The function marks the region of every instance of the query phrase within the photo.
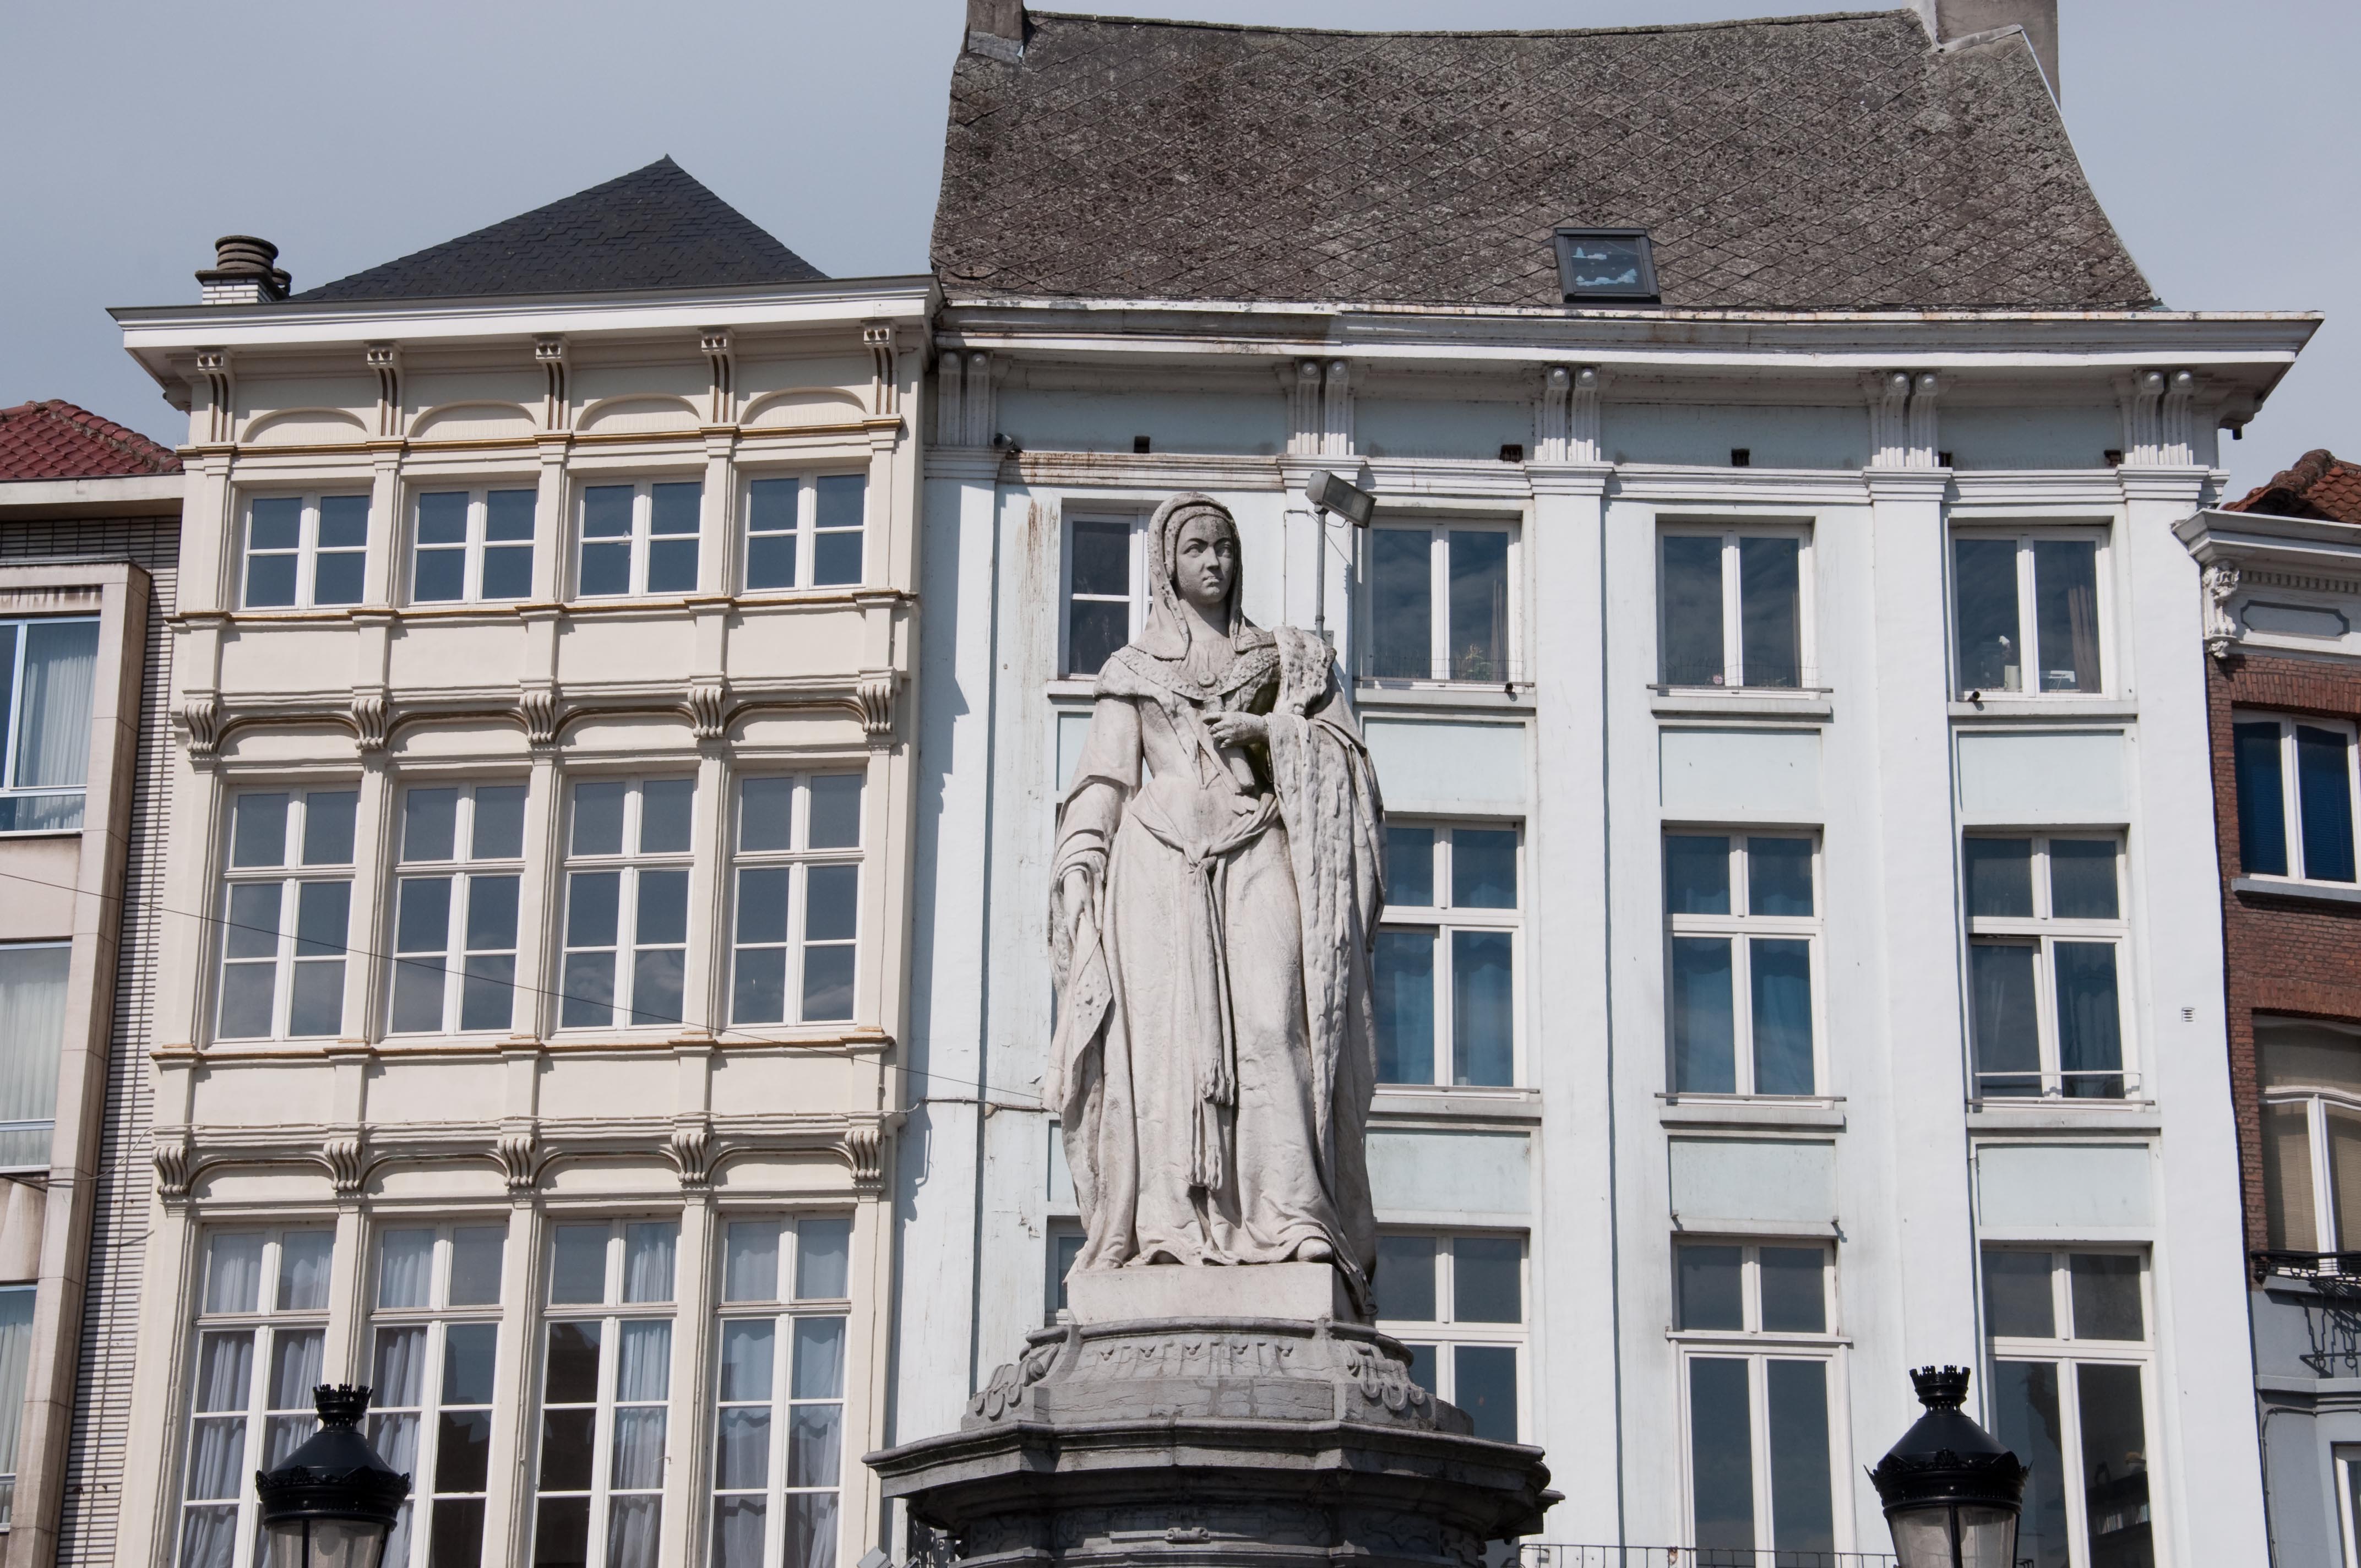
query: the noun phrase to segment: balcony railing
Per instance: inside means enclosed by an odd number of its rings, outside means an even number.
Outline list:
[[[2250,1273],[2257,1284],[2275,1273],[2308,1280],[2330,1294],[2341,1296],[2361,1296],[2361,1252],[2315,1252],[2287,1250],[2262,1250],[2250,1253]]]
[[[1891,1553],[1733,1548],[1549,1543],[1526,1541],[1519,1543],[1517,1555],[1521,1568],[1894,1568],[1898,1560]]]
[[[1977,1074],[1977,1097],[1981,1102],[2008,1104],[2030,1101],[2123,1101],[2141,1098],[2141,1085],[2138,1074],[2114,1069],[2039,1072],[1982,1071]]]

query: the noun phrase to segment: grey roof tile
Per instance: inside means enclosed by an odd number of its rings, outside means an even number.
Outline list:
[[[1345,33],[1034,13],[1019,60],[963,52],[954,72],[932,258],[955,293],[1546,306],[1561,303],[1549,235],[1559,223],[1650,229],[1664,303],[1674,306],[1787,310],[2136,308],[2154,295],[2094,199],[2029,49],[1935,49],[1915,12],[1894,11],[1671,27],[1518,33]]]

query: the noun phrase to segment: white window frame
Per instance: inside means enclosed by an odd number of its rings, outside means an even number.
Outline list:
[[[322,503],[325,499],[357,499],[368,503],[369,492],[332,488],[313,491],[255,490],[240,497],[236,598],[240,609],[269,612],[319,608],[347,609],[367,601],[367,541],[376,523],[370,517],[360,546],[341,546],[324,551],[318,543]],[[298,545],[293,549],[257,550],[253,544],[253,510],[256,500],[297,499],[301,507]],[[293,603],[285,605],[257,605],[249,602],[250,581],[249,562],[260,555],[290,555],[297,562]],[[318,564],[322,554],[358,554],[363,562],[363,580],[356,598],[320,605],[317,601]]]
[[[1678,1319],[1678,1250],[1685,1245],[1739,1247],[1742,1252],[1741,1329],[1669,1328],[1665,1332],[1679,1359],[1679,1443],[1684,1537],[1694,1534],[1697,1503],[1692,1414],[1692,1365],[1699,1358],[1747,1362],[1756,1558],[1767,1561],[1777,1553],[1761,1540],[1766,1528],[1775,1532],[1768,1396],[1768,1364],[1773,1361],[1818,1362],[1825,1366],[1833,1550],[1841,1553],[1854,1550],[1850,1477],[1852,1474],[1847,1377],[1850,1337],[1840,1331],[1834,1242],[1823,1237],[1742,1237],[1681,1234],[1672,1252],[1674,1316]],[[1820,1250],[1824,1332],[1763,1329],[1760,1254],[1764,1247]]]
[[[486,1539],[497,1524],[489,1511],[489,1475],[485,1494],[444,1493],[437,1490],[441,1416],[446,1410],[496,1410],[501,1378],[514,1349],[500,1343],[502,1306],[511,1283],[505,1243],[506,1216],[492,1214],[445,1223],[393,1218],[382,1220],[371,1234],[367,1352],[376,1392],[368,1422],[371,1444],[390,1464],[395,1461],[380,1433],[397,1415],[415,1416],[417,1433],[409,1464],[414,1481],[404,1507],[410,1563],[424,1563],[420,1543],[433,1541],[434,1508],[445,1499],[484,1499]],[[494,1400],[485,1405],[445,1405],[444,1374],[449,1331],[463,1326],[490,1326],[495,1332]],[[489,1304],[452,1305],[449,1300],[456,1230],[496,1230],[504,1236],[500,1299]],[[433,1237],[428,1300],[422,1306],[383,1306],[383,1243],[389,1233],[423,1231]],[[378,1342],[381,1331],[425,1330],[427,1350],[419,1372],[420,1404],[393,1405],[379,1368]],[[389,1547],[385,1568],[404,1568]]]
[[[2361,1568],[2361,1505],[2356,1505],[2356,1489],[2361,1489],[2361,1446],[2336,1443],[2332,1449],[2337,1489],[2343,1568]]]
[[[1982,1253],[2003,1251],[2049,1256],[2054,1334],[2050,1339],[2005,1338],[1987,1332],[1985,1387],[1997,1392],[1996,1365],[2001,1362],[2045,1362],[2059,1366],[2059,1434],[2070,1561],[2074,1568],[2086,1568],[2091,1561],[2087,1498],[2083,1474],[2079,1368],[2089,1365],[2126,1365],[2138,1369],[2146,1454],[2159,1459],[2167,1438],[2158,1419],[2161,1411],[2155,1365],[2156,1305],[2151,1255],[2145,1246],[2092,1244],[2057,1247],[1988,1244],[1979,1254],[1979,1271],[1982,1275]],[[2138,1257],[2143,1340],[2086,1340],[2074,1338],[2069,1260],[2073,1254],[2130,1255]],[[2166,1561],[2168,1534],[2162,1481],[2169,1469],[2163,1463],[2149,1464],[2148,1528],[2160,1562]]]
[[[1944,572],[1950,587],[1945,605],[1954,695],[1963,699],[1972,689],[1987,699],[2068,701],[2103,700],[2114,696],[2120,685],[2117,652],[2114,644],[2112,527],[2106,524],[2027,524],[1955,521],[1947,539]],[[2060,540],[2094,543],[2095,637],[2102,676],[2097,691],[2041,691],[2037,679],[2028,685],[2027,672],[2038,673],[2026,655],[2039,655],[2034,543]],[[1956,543],[1960,541],[2012,541],[2015,546],[2019,686],[2015,689],[1971,687],[1959,663],[1959,591]]]
[[[678,1213],[613,1217],[554,1213],[546,1217],[539,1242],[544,1276],[538,1294],[543,1306],[534,1325],[535,1378],[530,1396],[530,1463],[520,1487],[528,1538],[537,1535],[540,1502],[544,1497],[577,1497],[587,1494],[576,1489],[545,1490],[541,1485],[549,1335],[553,1327],[570,1322],[596,1322],[600,1326],[599,1360],[592,1442],[587,1556],[588,1568],[605,1568],[610,1506],[616,1495],[658,1498],[659,1540],[669,1486],[617,1488],[614,1484],[615,1420],[618,1408],[665,1409],[664,1471],[667,1479],[679,1455],[681,1388],[672,1368],[678,1350],[678,1308],[683,1267],[697,1267],[697,1260],[685,1255]],[[554,1265],[559,1228],[603,1223],[608,1227],[603,1302],[559,1304],[549,1299],[555,1279]],[[617,1392],[623,1324],[657,1321],[669,1324],[673,1337],[666,1361],[666,1396],[660,1401],[619,1401]],[[674,1227],[673,1278],[666,1300],[624,1303],[627,1226],[653,1223]],[[538,1544],[529,1539],[525,1562]],[[569,1401],[560,1409],[581,1409],[580,1403]]]
[[[7,1468],[0,1473],[0,1540],[5,1540],[12,1525],[15,1487],[22,1457],[24,1438],[20,1421],[13,1450],[6,1455]],[[20,1301],[26,1321],[11,1328],[29,1343],[38,1288],[36,1283],[0,1286],[0,1298]],[[29,1354],[19,1364],[20,1370],[11,1387],[0,1383],[0,1399],[5,1399],[13,1406],[20,1406],[29,1376]]]
[[[177,1432],[175,1454],[180,1473],[173,1491],[175,1563],[184,1561],[191,1516],[200,1509],[216,1509],[229,1499],[190,1499],[188,1496],[199,1420],[233,1414],[198,1409],[199,1382],[204,1372],[203,1346],[208,1334],[248,1332],[253,1343],[245,1405],[237,1414],[245,1427],[230,1568],[258,1568],[258,1504],[252,1479],[258,1471],[269,1467],[269,1428],[274,1418],[293,1424],[302,1417],[317,1425],[308,1400],[302,1409],[269,1407],[270,1371],[277,1340],[281,1333],[320,1333],[324,1368],[330,1303],[324,1298],[316,1308],[280,1309],[284,1242],[291,1234],[329,1237],[328,1269],[335,1270],[334,1229],[326,1224],[294,1223],[284,1226],[225,1223],[207,1229],[201,1241],[190,1332],[191,1370],[181,1394],[186,1402]],[[254,1310],[208,1313],[204,1309],[213,1243],[222,1236],[259,1234],[264,1238]]]
[[[28,1049],[47,1051],[52,1059],[48,1067],[54,1113],[55,1083],[61,1065],[63,1047],[62,1032],[64,1006],[60,1007],[60,1036],[42,1042],[18,1036],[0,1043],[0,1051],[22,1047]],[[37,1132],[45,1134],[45,1145],[54,1146],[55,1113],[48,1117],[0,1122],[0,1135]],[[56,951],[71,955],[71,940],[0,943],[0,952]],[[0,1171],[48,1171],[51,1165],[47,1152],[37,1164],[16,1165],[0,1164]],[[60,983],[61,991],[71,987],[70,966],[66,979]],[[5,1518],[0,1518],[0,1527],[5,1527]]]
[[[21,730],[26,701],[26,663],[29,633],[32,627],[80,624],[100,627],[100,618],[93,616],[0,617],[0,626],[13,628],[13,663],[7,676],[9,697],[5,736],[0,736],[0,800],[9,806],[8,822],[14,823],[14,803],[72,796],[75,802],[71,819],[25,828],[0,827],[0,835],[80,830],[82,825],[82,806],[88,794],[88,761],[82,781],[71,786],[28,786],[19,784]],[[93,689],[93,707],[102,698]]]
[[[851,1360],[854,1241],[858,1227],[851,1215],[840,1212],[806,1213],[732,1210],[718,1217],[715,1347],[719,1358],[726,1321],[763,1321],[774,1324],[772,1385],[768,1401],[720,1400],[719,1365],[707,1391],[716,1413],[712,1433],[713,1463],[705,1486],[708,1529],[719,1548],[718,1504],[723,1497],[760,1497],[766,1502],[764,1562],[800,1568],[786,1552],[787,1497],[829,1495],[835,1498],[839,1563],[846,1521],[844,1465],[853,1458],[853,1437],[849,1424],[855,1369]],[[779,1223],[779,1296],[771,1301],[727,1300],[728,1224],[749,1222]],[[834,1486],[792,1486],[787,1482],[793,1407],[834,1404],[839,1409],[839,1474]],[[767,1475],[763,1488],[721,1488],[719,1465],[720,1409],[766,1409],[770,1416]],[[797,1319],[836,1319],[845,1338],[840,1389],[836,1398],[795,1397],[792,1383],[795,1326]],[[847,1295],[839,1297],[800,1296],[799,1225],[813,1221],[834,1221],[847,1224]]]
[[[870,785],[863,769],[818,769],[791,774],[748,772],[731,780],[730,923],[728,930],[729,1018],[732,1031],[829,1025],[845,1026],[859,1019],[863,1010],[862,963],[871,944],[863,939],[865,898],[864,831],[851,847],[811,848],[812,780],[820,777],[854,777],[862,781],[859,828],[864,828]],[[736,1009],[736,985],[741,959],[750,950],[770,950],[779,944],[740,942],[737,917],[744,872],[785,869],[789,876],[784,947],[786,956],[782,1019],[776,1020],[739,1019]],[[812,868],[844,864],[855,868],[854,937],[849,944],[833,938],[809,939],[807,933],[809,876]],[[793,784],[790,849],[749,850],[743,844],[744,785],[756,778],[784,778]],[[843,1018],[810,1019],[804,1017],[806,964],[813,946],[851,947],[853,957],[852,1006]]]
[[[639,880],[642,872],[655,870],[685,871],[689,875],[687,926],[685,929],[682,1012],[694,1013],[700,994],[697,975],[688,968],[687,958],[694,946],[697,900],[695,795],[691,796],[692,829],[687,849],[651,852],[639,850],[642,828],[644,787],[653,782],[695,782],[695,774],[659,773],[628,777],[581,775],[570,781],[566,795],[565,844],[557,915],[560,996],[556,1000],[556,1026],[561,1030],[679,1029],[685,1021],[633,1018]],[[577,787],[583,784],[626,784],[622,852],[615,854],[577,854],[573,849]],[[570,926],[572,878],[578,872],[620,872],[614,948],[573,946]],[[578,1024],[566,1022],[566,959],[572,952],[614,952],[613,1000],[608,1023]]]
[[[1426,671],[1414,676],[1376,674],[1378,628],[1375,587],[1374,539],[1353,542],[1363,550],[1356,629],[1359,651],[1354,658],[1358,681],[1391,686],[1515,686],[1528,684],[1523,662],[1524,634],[1521,613],[1523,528],[1515,519],[1476,517],[1380,518],[1367,532],[1428,533],[1429,651]],[[1451,652],[1449,543],[1453,532],[1488,532],[1506,536],[1502,667],[1478,674],[1455,673]]]
[[[663,599],[697,593],[705,560],[704,516],[707,500],[704,472],[611,477],[587,470],[577,473],[570,511],[572,547],[568,565],[572,573],[572,598],[590,603],[609,603],[651,598]],[[588,493],[598,488],[630,488],[632,492],[632,523],[628,538],[630,553],[629,586],[620,592],[593,594],[585,589],[583,566],[586,551],[594,544],[610,545],[622,541],[623,535],[592,541],[587,534]],[[667,485],[692,485],[699,488],[698,528],[694,533],[653,535],[653,488]],[[652,589],[648,585],[652,541],[688,539],[695,546],[697,568],[688,587]]]
[[[417,1038],[467,1033],[509,1033],[514,1026],[514,999],[521,981],[515,968],[522,945],[522,889],[525,868],[524,846],[512,857],[477,858],[474,852],[477,793],[479,788],[516,788],[530,793],[525,780],[436,781],[420,780],[402,788],[396,821],[395,875],[390,879],[388,971],[384,1001],[386,1035],[390,1037]],[[436,861],[410,859],[403,837],[408,795],[413,789],[456,789],[458,796],[454,833],[454,859]],[[436,880],[449,882],[445,949],[412,959],[401,947],[401,902],[408,883]],[[510,948],[470,949],[467,945],[474,885],[478,879],[515,878],[519,885],[519,913]],[[468,959],[487,956],[511,959],[511,978],[504,987],[511,998],[508,1022],[465,1029],[463,1005]],[[424,964],[437,959],[444,973],[442,1023],[438,1030],[397,1030],[396,996],[406,967]]]
[[[1664,521],[1659,524],[1655,544],[1658,685],[1662,689],[1708,691],[1740,689],[1752,695],[1807,696],[1820,689],[1817,666],[1814,526],[1811,522],[1730,520],[1716,521]],[[1741,539],[1779,538],[1797,540],[1797,682],[1793,686],[1752,685],[1745,680]],[[1723,671],[1709,683],[1675,683],[1668,675],[1669,629],[1665,590],[1669,579],[1664,566],[1665,540],[1675,537],[1719,538]]]
[[[1404,817],[1391,826],[1431,830],[1435,834],[1433,889],[1439,903],[1427,905],[1388,905],[1381,916],[1381,929],[1432,933],[1435,945],[1432,1009],[1433,1016],[1433,1077],[1430,1083],[1388,1082],[1381,1087],[1396,1091],[1440,1088],[1457,1091],[1512,1089],[1526,1084],[1526,948],[1523,911],[1529,883],[1524,822],[1520,818],[1477,818]],[[1510,938],[1510,1073],[1506,1085],[1455,1084],[1456,1050],[1452,936],[1460,932],[1506,932]],[[1452,860],[1456,830],[1505,831],[1515,835],[1517,903],[1511,907],[1456,906],[1452,904]]]
[[[1659,867],[1663,875],[1663,840],[1674,838],[1728,838],[1730,914],[1723,915],[1666,914],[1664,958],[1665,982],[1665,1078],[1669,1097],[1682,1100],[1764,1099],[1779,1103],[1831,1100],[1825,994],[1823,839],[1820,828],[1666,824],[1662,828]],[[1805,940],[1810,968],[1813,1090],[1803,1096],[1757,1091],[1752,1013],[1752,939]],[[1675,938],[1723,939],[1730,941],[1734,1091],[1729,1095],[1676,1087],[1672,983]],[[1811,845],[1812,916],[1749,915],[1751,862],[1749,839],[1806,839]]]
[[[2348,1238],[2340,1235],[2329,1113],[2339,1111],[2361,1122],[2361,1089],[2332,1084],[2260,1085],[2265,1035],[2279,1024],[2348,1035],[2357,1065],[2361,1065],[2361,1032],[2342,1028],[2329,1020],[2291,1016],[2277,1020],[2267,1015],[2254,1020],[2255,1051],[2260,1108],[2266,1118],[2272,1110],[2299,1109],[2305,1113],[2309,1185],[2312,1195],[2315,1247],[2289,1246],[2290,1251],[2316,1251],[2324,1255],[2361,1251],[2359,1236]],[[2266,1167],[2276,1157],[2267,1120],[2261,1134],[2262,1157]]]
[[[1982,938],[2036,943],[2036,1013],[2039,1048],[2039,1094],[1990,1094],[1985,1091],[1981,1043],[1972,1038],[1975,1023],[1972,993],[1968,1007],[1973,1100],[1978,1103],[2002,1106],[2085,1098],[2067,1095],[2059,1054],[2055,948],[2059,941],[2113,944],[2116,951],[2116,996],[2122,1061],[2117,1073],[2086,1069],[2092,1076],[2121,1078],[2125,1102],[2141,1097],[2142,1082],[2132,992],[2129,866],[2125,834],[2114,828],[2018,830],[1976,828],[1962,834],[1962,839],[2032,839],[2033,916],[1967,916],[1970,948]],[[2114,921],[2053,917],[2048,845],[2054,839],[2113,841],[2115,850],[2118,916]],[[1965,845],[1961,850],[1961,901],[1967,903]],[[1967,981],[1973,992],[1972,958]],[[2097,1103],[2121,1102],[2092,1095]]]
[[[533,557],[540,543],[537,503],[533,532],[522,540],[491,541],[489,537],[489,495],[520,493],[538,498],[537,481],[529,477],[509,482],[492,480],[472,484],[440,485],[422,480],[413,487],[409,498],[404,572],[403,601],[412,605],[512,604],[532,598]],[[429,545],[421,542],[423,502],[431,496],[463,494],[467,499],[467,518],[463,543]],[[423,599],[417,594],[419,563],[428,554],[463,554],[462,593],[456,598]],[[482,585],[488,550],[521,551],[526,557],[526,587],[522,594],[488,598]]]
[[[356,783],[341,781],[313,787],[299,785],[259,785],[233,791],[225,805],[226,828],[220,894],[223,923],[212,968],[214,993],[209,1014],[216,1040],[236,1042],[335,1037],[350,1012],[351,891],[357,869],[356,861],[310,864],[302,860],[310,803],[313,795],[358,794]],[[240,885],[276,883],[280,887],[273,969],[272,1030],[264,1036],[229,1036],[222,1032],[222,1010],[226,1002],[228,969],[258,965],[258,960],[231,957],[234,890]],[[280,794],[290,797],[281,862],[266,868],[234,866],[236,807],[247,796]],[[338,1030],[325,1034],[291,1035],[291,1012],[296,970],[301,963],[335,964],[340,968],[340,1008]],[[297,938],[302,887],[313,883],[342,883],[347,887],[345,939],[333,955],[299,954]],[[354,857],[359,854],[357,820]]]
[[[738,487],[741,493],[734,565],[740,591],[761,594],[809,590],[849,591],[871,581],[873,564],[867,532],[869,518],[869,469],[863,466],[786,469],[749,469],[741,472]],[[751,585],[754,485],[774,482],[793,482],[796,487],[796,520],[792,532],[795,564],[793,583],[756,587]],[[820,530],[818,525],[818,479],[849,477],[862,481],[862,521],[857,529]],[[822,585],[816,581],[818,543],[822,532],[861,534],[862,572],[851,582]],[[776,537],[789,531],[771,530],[762,537]]]
[[[1095,674],[1072,671],[1072,607],[1078,598],[1073,587],[1074,538],[1079,524],[1095,524],[1126,528],[1128,532],[1127,592],[1119,598],[1126,605],[1127,640],[1137,638],[1143,629],[1151,595],[1148,590],[1149,533],[1147,516],[1137,512],[1101,510],[1072,512],[1064,517],[1060,564],[1057,668],[1060,677],[1089,682]],[[1080,595],[1082,602],[1118,603],[1118,596],[1101,594]]]
[[[2347,889],[2356,886],[2356,881],[2312,877],[2305,866],[2296,733],[2299,727],[2339,733],[2345,739],[2348,804],[2356,843],[2356,875],[2361,878],[2361,729],[2352,721],[2330,717],[2240,709],[2233,711],[2234,735],[2235,726],[2273,722],[2279,727],[2280,812],[2289,871],[2283,873],[2248,873],[2241,863],[2238,874],[2257,882],[2300,883]]]
[[[1518,1441],[1529,1441],[1536,1426],[1532,1397],[1532,1360],[1530,1350],[1534,1315],[1532,1248],[1529,1233],[1387,1225],[1387,1236],[1432,1238],[1435,1244],[1435,1319],[1413,1320],[1387,1315],[1383,1274],[1374,1282],[1379,1311],[1377,1327],[1411,1348],[1433,1348],[1435,1387],[1428,1391],[1445,1402],[1456,1403],[1455,1351],[1463,1346],[1508,1348],[1515,1354]],[[1512,1322],[1459,1321],[1455,1315],[1455,1242],[1463,1238],[1515,1241],[1520,1250],[1519,1321]]]

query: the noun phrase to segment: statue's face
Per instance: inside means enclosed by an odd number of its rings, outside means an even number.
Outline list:
[[[1184,524],[1175,546],[1175,587],[1180,596],[1200,610],[1215,611],[1226,602],[1237,576],[1238,546],[1235,530],[1218,516],[1201,514]]]

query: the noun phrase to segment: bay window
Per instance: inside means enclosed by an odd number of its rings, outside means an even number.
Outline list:
[[[574,784],[566,873],[561,1024],[565,1028],[679,1024],[683,1012],[695,781],[689,778],[585,781]]]
[[[583,598],[690,593],[697,587],[703,486],[699,480],[585,485],[580,491],[576,593]]]
[[[100,625],[95,619],[46,618],[0,622],[0,832],[51,831],[79,828],[82,825]]]
[[[2244,715],[2233,721],[2233,745],[2241,870],[2246,875],[2348,884],[2356,883],[2355,825],[2357,801],[2355,725],[2342,720]]]
[[[750,777],[740,782],[730,1020],[737,1025],[850,1020],[853,1016],[856,970],[862,774]]]
[[[736,1218],[728,1223],[719,1310],[712,1563],[715,1568],[835,1568],[844,1454],[844,1413],[851,1221],[840,1217]]]
[[[1360,661],[1364,678],[1504,684],[1522,678],[1513,656],[1511,599],[1514,531],[1506,524],[1456,523],[1446,526],[1381,522],[1367,532],[1367,651]]]
[[[1667,1018],[1673,1093],[1807,1096],[1819,1092],[1814,978],[1819,933],[1816,839],[1802,834],[1665,832],[1664,844],[1668,936]]]
[[[2261,1097],[2261,1146],[2268,1247],[2274,1251],[2332,1254],[2361,1253],[2361,1033],[2351,1027],[2293,1018],[2255,1020],[2255,1035]]]
[[[1514,826],[1431,825],[1396,821],[1388,826],[1384,921],[1374,952],[1374,1005],[1380,1083],[1507,1086],[1517,1081],[1516,959],[1520,924],[1520,832]]]
[[[1667,686],[1793,689],[1809,684],[1805,651],[1809,552],[1807,530],[1774,526],[1675,525],[1664,528],[1660,540],[1660,681]]]
[[[306,608],[354,605],[362,601],[369,501],[367,494],[255,496],[247,504],[242,603],[245,609]]]
[[[522,784],[412,787],[403,792],[399,861],[390,1028],[394,1033],[506,1032],[512,1021],[525,795]]]
[[[244,791],[233,799],[218,987],[217,1035],[222,1039],[302,1037],[341,1035],[357,792],[315,790]]]
[[[667,1220],[556,1224],[549,1245],[548,1321],[544,1324],[533,1559],[538,1564],[579,1564],[586,1568],[655,1568],[666,1466],[677,1223]]]
[[[527,598],[532,593],[536,490],[529,488],[424,492],[415,498],[411,598],[414,603],[496,601]]]
[[[1389,1232],[1379,1237],[1378,1270],[1373,1279],[1378,1326],[1411,1351],[1412,1381],[1470,1415],[1477,1437],[1502,1442],[1521,1442],[1521,1396],[1525,1340],[1524,1238],[1516,1235]]]
[[[2108,554],[2102,531],[2045,529],[2026,532],[1961,531],[1953,538],[1954,620],[1957,689],[1961,693],[2100,694],[2104,690],[2101,655],[2105,628],[2103,585]]]
[[[474,1568],[482,1561],[489,1475],[506,1225],[400,1227],[379,1233],[377,1251],[369,1439],[382,1459],[413,1481],[384,1556],[384,1568]]]
[[[2120,885],[2120,841],[2110,836],[1976,836],[1962,841],[1970,934],[1971,1017],[1978,1094],[1983,1098],[2036,1096],[2121,1099],[2127,1091],[2122,985],[2126,938]]]
[[[854,585],[863,581],[863,536],[866,499],[865,473],[751,478],[747,485],[747,537],[742,585],[749,590]]]

